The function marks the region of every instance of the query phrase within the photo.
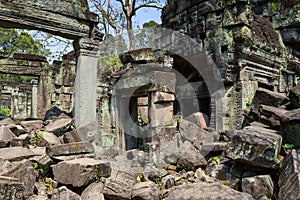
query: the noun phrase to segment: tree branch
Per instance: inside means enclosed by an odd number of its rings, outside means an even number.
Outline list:
[[[134,8],[132,13],[134,13],[138,10],[142,8],[147,8],[145,7],[152,8],[162,9],[163,7],[157,5],[147,4],[140,4],[142,5],[138,5],[138,6]]]
[[[101,4],[100,4],[94,0],[91,0],[95,6],[99,11],[101,14],[107,21],[110,26],[115,29],[117,35],[121,34],[120,33],[119,27],[118,27],[110,17],[106,11],[104,9]]]

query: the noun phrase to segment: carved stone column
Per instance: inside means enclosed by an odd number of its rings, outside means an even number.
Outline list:
[[[32,86],[31,103],[31,117],[34,118],[38,118],[38,80],[34,79],[31,80]]]
[[[74,41],[74,47],[76,54],[76,68],[75,91],[75,124],[77,128],[83,127],[96,121],[96,100],[97,78],[98,54],[99,46],[99,42],[86,38],[81,38]]]

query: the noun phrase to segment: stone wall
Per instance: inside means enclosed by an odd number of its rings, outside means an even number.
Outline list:
[[[241,127],[243,109],[246,109],[246,102],[252,100],[255,91],[258,86],[267,88],[274,91],[283,92],[288,92],[290,88],[297,83],[297,78],[296,73],[299,73],[299,35],[300,19],[298,14],[300,4],[293,1],[285,2],[258,1],[254,0],[250,1],[238,0],[227,1],[221,0],[209,0],[185,1],[169,0],[167,5],[164,7],[162,15],[163,27],[179,31],[195,39],[203,48],[207,49],[212,56],[220,72],[226,88],[226,92],[225,97],[221,101],[224,105],[224,115],[221,129],[230,130]]]

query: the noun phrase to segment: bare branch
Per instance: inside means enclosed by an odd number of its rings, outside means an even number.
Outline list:
[[[91,0],[95,6],[100,12],[101,14],[107,21],[110,26],[115,29],[117,35],[121,34],[120,33],[119,27],[115,24],[115,23],[110,17],[104,9],[103,6],[94,0]]]
[[[142,5],[138,5],[138,6],[134,8],[132,13],[134,13],[138,10],[142,8],[147,8],[145,7],[151,8],[162,9],[163,7],[157,5],[149,4],[140,4]]]

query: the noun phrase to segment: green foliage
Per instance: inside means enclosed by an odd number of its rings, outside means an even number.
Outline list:
[[[8,29],[0,28],[0,50],[3,51],[13,54],[14,53],[21,53],[39,55],[45,55],[45,56],[49,55],[50,51],[45,49],[44,49],[42,44],[39,40],[35,40],[27,31],[21,30],[23,31],[18,31],[15,29]]]
[[[146,22],[143,24],[143,28],[151,28],[158,27],[159,24],[153,20],[149,20],[151,21]]]
[[[137,124],[140,126],[148,125],[146,124],[148,123],[144,121],[142,117],[140,111],[138,114]]]
[[[115,71],[119,70],[123,65],[120,60],[118,55],[114,53],[113,54],[107,55],[101,55],[99,58],[99,66],[101,70],[101,72],[106,73],[106,72]]]
[[[37,145],[43,141],[43,131],[39,130],[37,130],[36,133],[35,133],[33,138],[32,139],[31,144],[36,145]]]
[[[162,189],[163,187],[163,185],[161,181],[162,181],[162,177],[161,176],[157,176],[155,179],[155,183],[158,185],[159,189]]]
[[[98,172],[99,171],[98,166],[96,166],[93,172],[93,177],[96,183],[97,181],[97,183],[100,182],[100,178]]]
[[[1,112],[5,115],[9,115],[11,112],[11,110],[7,108],[0,108],[0,112]]]
[[[246,108],[249,109],[251,108],[253,98],[252,100],[252,98],[248,98],[246,102]]]
[[[36,162],[32,162],[32,164],[34,168],[38,173],[39,177],[39,179],[43,179],[44,174],[44,170],[43,169],[40,165],[40,164]]]
[[[271,2],[270,7],[272,10],[276,10],[275,9],[277,5],[277,3],[275,2]]]
[[[214,156],[212,160],[214,162],[219,165],[220,163],[221,165],[221,162],[219,156]]]
[[[34,77],[28,76],[24,76],[9,74],[3,74],[1,75],[0,76],[0,81],[10,81],[18,83],[30,83],[33,78]]]
[[[284,144],[284,148],[289,149],[294,149],[295,147],[295,145],[293,144]]]

